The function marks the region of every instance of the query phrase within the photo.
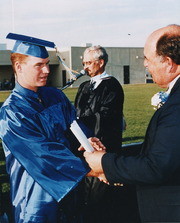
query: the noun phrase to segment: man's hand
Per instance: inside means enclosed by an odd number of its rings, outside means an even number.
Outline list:
[[[107,152],[103,151],[95,151],[91,153],[89,152],[84,152],[84,156],[91,169],[91,171],[86,175],[89,176],[93,176],[99,178],[99,180],[105,182],[103,183],[109,184],[109,183],[104,173],[102,166],[102,159],[103,155]],[[123,184],[118,182],[113,184],[115,185],[113,186],[123,186]]]
[[[106,148],[99,139],[95,137],[92,137],[88,139],[90,143],[96,152],[97,151],[101,151],[106,150]],[[80,151],[84,151],[85,149],[81,146],[77,149]]]
[[[109,184],[103,172],[103,170],[101,164],[101,159],[102,157],[105,153],[106,148],[99,139],[95,137],[92,137],[88,139],[95,151],[91,153],[87,152],[84,152],[84,156],[91,169],[91,170],[87,175],[87,176],[91,176],[98,177],[100,181],[102,181],[107,184]],[[81,145],[78,149],[80,151],[84,151],[84,149]],[[92,161],[93,161],[95,162],[91,162]],[[91,156],[92,154],[92,158]],[[96,158],[96,161],[95,160]],[[96,162],[97,161],[97,164]]]
[[[84,156],[86,160],[86,161],[89,165],[93,172],[92,171],[93,176],[99,177],[102,173],[103,175],[103,169],[101,163],[102,156],[106,153],[104,150],[102,151],[94,151],[93,153],[85,152],[84,151]]]
[[[97,173],[92,170],[86,175],[89,176],[93,177],[91,176],[99,178],[99,180],[107,184],[109,184],[109,183],[106,178],[104,174],[104,173],[99,174],[101,173]]]

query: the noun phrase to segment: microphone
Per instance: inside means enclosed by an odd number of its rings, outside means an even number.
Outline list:
[[[74,75],[76,76],[72,79],[75,79],[76,80],[85,75],[87,75],[87,71],[83,70],[82,69],[78,75]]]
[[[78,79],[83,76],[88,74],[87,71],[83,70],[81,70],[79,74],[75,75],[74,75],[73,79],[72,79],[68,82],[67,82],[65,86],[60,89],[63,90],[70,86]]]

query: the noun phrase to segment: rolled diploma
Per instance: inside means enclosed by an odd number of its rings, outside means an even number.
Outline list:
[[[93,152],[94,150],[94,148],[93,148],[85,135],[76,121],[74,120],[71,125],[70,128],[73,133],[76,137],[80,143],[84,148],[87,152]]]

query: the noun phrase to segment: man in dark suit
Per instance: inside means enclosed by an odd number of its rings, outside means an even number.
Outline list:
[[[144,49],[144,57],[145,55],[144,65],[152,75],[153,79],[160,87],[167,88],[169,94],[165,101],[163,101],[153,116],[148,126],[144,142],[142,146],[141,153],[135,156],[120,155],[98,151],[91,153],[85,152],[84,155],[92,170],[91,175],[99,177],[103,181],[111,184],[120,183],[136,184],[138,200],[138,204],[142,222],[180,222],[180,77],[180,25],[170,25],[157,30],[150,35],[146,42]],[[118,202],[121,202],[120,197]]]

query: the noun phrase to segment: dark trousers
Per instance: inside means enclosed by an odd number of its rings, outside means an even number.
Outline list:
[[[134,186],[110,186],[101,182],[100,182],[98,178],[90,177],[86,177],[85,181],[86,185],[85,198],[85,205],[82,213],[83,217],[83,222],[86,223],[115,223],[121,222],[122,223],[140,223],[140,219],[139,214],[137,202],[136,190]]]

